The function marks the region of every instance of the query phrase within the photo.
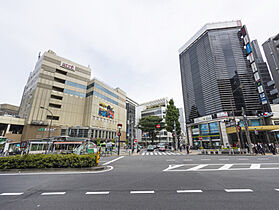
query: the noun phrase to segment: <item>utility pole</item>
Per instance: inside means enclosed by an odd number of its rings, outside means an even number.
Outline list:
[[[176,123],[174,120],[174,135],[175,147],[175,151],[177,151],[178,146],[177,142],[176,133]]]
[[[244,123],[245,131],[247,140],[249,147],[250,152],[251,154],[253,153],[252,149],[250,136],[248,128],[248,124],[247,117],[244,110],[244,107],[242,107],[242,112]]]
[[[131,135],[131,145],[130,143],[132,152],[133,154],[134,149],[133,151],[134,143],[134,139],[133,130],[134,126],[133,125],[133,121],[131,121],[131,127],[130,125]]]

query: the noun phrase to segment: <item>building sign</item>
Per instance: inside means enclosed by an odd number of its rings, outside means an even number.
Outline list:
[[[109,105],[103,104],[105,103],[100,103],[99,106],[99,116],[106,117],[112,119],[114,119],[114,112],[113,107],[112,107]]]
[[[70,70],[75,71],[75,66],[71,64],[66,63],[61,61],[61,62],[60,66],[66,69]]]
[[[217,113],[217,118],[228,117],[228,113],[226,112],[219,112],[221,113]]]
[[[243,37],[244,42],[247,54],[248,55],[247,58],[249,61],[250,62],[256,84],[260,97],[262,104],[267,104],[267,100],[265,95],[264,90],[260,81],[259,73],[258,72],[254,57],[253,53],[251,48],[250,41],[245,24],[241,29],[241,33]]]
[[[212,115],[208,115],[206,116],[205,116],[197,118],[194,119],[194,123],[197,123],[209,120],[212,120]]]

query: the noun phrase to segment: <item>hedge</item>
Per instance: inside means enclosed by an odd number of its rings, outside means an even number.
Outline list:
[[[98,164],[97,155],[95,154],[87,154],[83,155],[69,154],[65,155],[57,154],[47,154],[49,155],[41,154],[30,154],[28,155],[22,155],[24,156],[19,155],[3,157],[0,158],[0,169],[15,169],[38,168],[73,168],[90,167],[97,166]]]

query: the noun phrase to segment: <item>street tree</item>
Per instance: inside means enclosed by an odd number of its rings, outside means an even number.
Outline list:
[[[167,131],[172,133],[174,131],[174,127],[176,127],[176,134],[177,136],[181,134],[181,129],[179,119],[179,115],[180,117],[179,111],[174,104],[174,103],[173,99],[170,99],[168,106],[167,104],[166,117],[166,129]],[[173,138],[173,142],[175,146],[175,138]],[[174,121],[175,123],[176,126],[174,126]]]
[[[150,137],[153,145],[154,141],[154,140],[159,131],[165,128],[165,123],[162,121],[163,119],[157,116],[145,116],[147,117],[142,117],[139,122],[139,129],[141,129],[143,133],[148,133],[148,137]],[[158,123],[160,126],[160,128],[157,128]]]

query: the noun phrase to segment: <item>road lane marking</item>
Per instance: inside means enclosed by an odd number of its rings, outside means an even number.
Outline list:
[[[166,153],[164,152],[161,154],[166,155]]]
[[[63,195],[67,193],[65,192],[44,192],[46,193],[41,193],[41,195]]]
[[[210,159],[202,159],[200,160],[207,161],[212,160]]]
[[[130,191],[130,194],[153,194],[156,192],[152,191]]]
[[[230,160],[228,159],[218,159],[221,160]]]
[[[157,152],[154,152],[154,155],[158,155]]]
[[[200,164],[200,165],[187,169],[187,171],[195,171],[207,166],[209,165],[207,164]]]
[[[261,164],[251,164],[250,169],[260,169]]]
[[[153,152],[151,152],[150,155],[153,155]]]
[[[184,161],[192,161],[192,159],[184,159]]]
[[[163,171],[167,171],[180,167],[184,165],[185,164],[181,164],[177,165],[169,165],[169,167],[168,168],[163,170]]]
[[[171,153],[167,152],[166,153],[167,155],[171,155]]]
[[[149,155],[149,152],[147,152],[146,155]]]
[[[238,160],[248,160],[248,158],[238,158]]]
[[[233,166],[233,164],[226,164],[224,165],[217,170],[226,170]]]
[[[166,159],[166,161],[170,162],[177,161],[175,159]]]
[[[24,193],[22,192],[20,193],[1,193],[0,195],[6,196],[10,196],[11,195],[12,196],[21,195]]]
[[[162,153],[160,152],[157,154],[162,155]]]
[[[175,164],[169,165],[169,167],[168,168],[163,170],[163,171],[182,172],[196,171],[203,172],[223,171],[227,170],[228,171],[235,171],[254,170],[279,170],[279,163],[262,163],[258,164],[246,163],[238,163],[228,164],[219,163],[215,164]],[[212,168],[203,168],[207,166],[209,166]]]
[[[145,152],[143,152],[142,155],[145,155]]]
[[[249,189],[225,189],[226,192],[253,192],[253,190]]]
[[[258,158],[258,160],[269,160],[269,158]]]
[[[277,191],[279,191],[279,189],[274,189]]]
[[[104,191],[102,192],[87,192],[84,194],[89,195],[106,195],[110,193],[109,191]]]
[[[107,165],[120,159],[124,158],[124,156],[121,156],[117,158],[107,162],[102,165]]]
[[[201,190],[177,190],[177,193],[200,193],[204,191]]]

